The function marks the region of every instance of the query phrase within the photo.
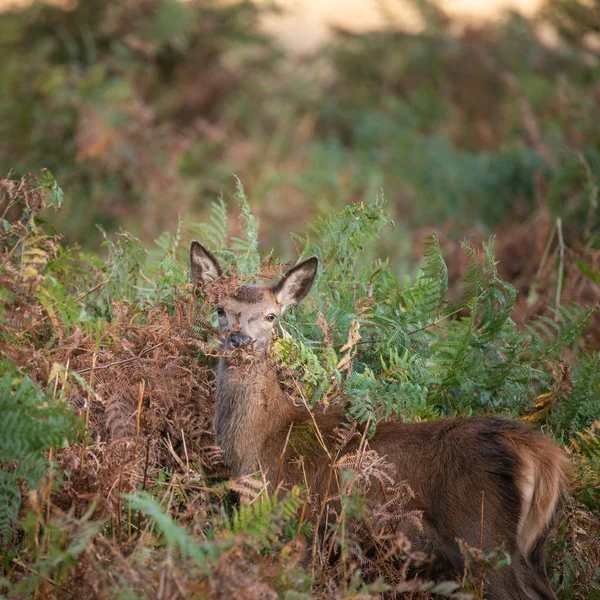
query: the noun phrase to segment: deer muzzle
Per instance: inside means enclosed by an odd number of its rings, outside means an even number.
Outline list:
[[[230,334],[230,341],[231,345],[235,348],[246,348],[251,344],[252,340],[250,336],[238,334]]]

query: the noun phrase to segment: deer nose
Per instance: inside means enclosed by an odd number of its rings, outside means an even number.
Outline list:
[[[231,334],[230,339],[231,343],[235,348],[239,348],[248,346],[251,341],[251,337],[246,335],[235,334]]]

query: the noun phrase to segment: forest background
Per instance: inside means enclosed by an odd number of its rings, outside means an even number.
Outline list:
[[[337,523],[320,539],[301,516],[305,490],[270,497],[255,479],[231,484],[210,447],[214,357],[213,317],[189,284],[186,253],[191,239],[201,239],[239,277],[281,272],[273,256],[285,263],[316,253],[324,264],[312,297],[281,324],[273,355],[286,379],[300,381],[310,402],[349,401],[349,417],[372,427],[389,418],[419,419],[493,412],[521,418],[555,438],[574,459],[573,491],[554,540],[550,564],[553,583],[563,598],[599,598],[600,406],[600,222],[598,208],[600,161],[600,5],[597,0],[546,0],[526,15],[501,11],[487,21],[465,22],[431,0],[406,1],[407,23],[381,2],[379,27],[362,32],[336,27],[312,51],[292,52],[276,34],[277,3],[201,0],[89,0],[56,5],[16,6],[0,14],[0,206],[1,214],[0,377],[0,531],[2,550],[0,593],[16,597],[231,597],[248,588],[250,597],[372,597],[409,585],[387,560],[372,561]],[[466,573],[502,566],[503,554],[485,557],[465,551]],[[358,522],[372,522],[354,489],[342,506]],[[478,595],[479,584],[470,576],[434,591]],[[410,551],[394,546],[395,561],[410,563]],[[334,547],[342,558],[336,565],[326,559]],[[251,502],[232,500],[232,490]]]

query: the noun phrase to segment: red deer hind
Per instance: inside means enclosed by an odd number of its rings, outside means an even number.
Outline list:
[[[483,551],[488,552],[502,545],[511,555],[511,565],[487,573],[485,597],[494,600],[556,599],[546,575],[545,550],[550,530],[567,489],[569,466],[566,458],[553,442],[518,422],[494,417],[474,417],[415,423],[390,422],[379,425],[368,446],[395,466],[397,481],[406,481],[414,493],[413,505],[423,513],[423,531],[418,542],[435,557],[437,571],[461,573],[465,565],[456,539],[461,539],[476,547],[480,533],[480,493],[484,493]],[[272,486],[280,481],[287,485],[307,483],[313,494],[327,494],[328,454],[318,447],[303,457],[302,470],[289,447],[285,449],[286,462],[281,461],[290,429],[296,426],[318,428],[326,443],[336,444],[335,429],[344,421],[341,409],[313,413],[288,401],[268,357],[274,324],[287,306],[302,301],[312,288],[319,261],[313,256],[289,270],[273,287],[243,285],[219,302],[216,308],[224,353],[231,355],[220,359],[216,382],[216,405],[214,419],[215,442],[223,449],[225,461],[235,476],[250,474],[260,469]],[[216,258],[197,241],[191,244],[191,272],[194,283],[206,284],[221,276],[222,270]],[[249,368],[239,369],[235,357],[241,353],[253,356]]]

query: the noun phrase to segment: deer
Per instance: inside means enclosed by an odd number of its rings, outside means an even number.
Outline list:
[[[388,422],[379,424],[368,446],[394,466],[396,479],[409,485],[414,496],[411,502],[422,514],[421,542],[434,558],[435,572],[460,574],[465,566],[457,539],[476,547],[481,536],[484,553],[502,546],[510,553],[511,565],[486,573],[485,597],[491,600],[556,600],[546,572],[546,545],[568,490],[570,466],[565,454],[550,439],[519,421],[492,416],[450,418],[420,422]],[[320,411],[290,401],[285,394],[269,356],[276,322],[287,307],[300,303],[309,293],[314,283],[320,261],[313,256],[292,267],[272,286],[242,284],[215,305],[222,353],[217,366],[215,410],[213,424],[216,444],[222,449],[224,461],[234,477],[261,472],[270,486],[302,484],[322,497],[329,493],[330,456],[326,448],[332,447],[345,416],[341,407]],[[190,247],[191,276],[194,284],[204,287],[224,275],[216,257],[196,240]],[[290,430],[308,427],[322,442],[308,448],[290,449]],[[245,367],[240,369],[239,356],[251,359]],[[485,500],[485,512],[481,523],[481,494]],[[294,453],[303,452],[302,461],[294,460]]]

